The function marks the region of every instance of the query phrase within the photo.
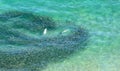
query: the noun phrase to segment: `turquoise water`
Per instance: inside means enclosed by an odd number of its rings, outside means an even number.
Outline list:
[[[31,0],[27,1],[23,0],[18,1],[16,0],[0,0],[0,12],[1,14],[5,12],[12,11],[18,11],[31,12],[35,14],[36,15],[51,17],[52,17],[55,22],[58,23],[55,25],[62,25],[62,27],[59,27],[55,30],[50,32],[48,35],[50,35],[50,37],[54,35],[56,36],[59,32],[63,31],[68,28],[68,26],[72,24],[72,26],[74,25],[81,26],[86,29],[88,30],[90,36],[89,38],[89,42],[87,42],[86,49],[82,51],[78,51],[74,53],[68,58],[63,59],[62,61],[58,60],[58,62],[49,62],[45,67],[41,69],[41,67],[29,67],[38,71],[83,71],[119,71],[120,64],[119,61],[120,63],[119,57],[120,59],[120,48],[119,50],[120,44],[119,46],[120,40],[120,30],[119,32],[120,26],[119,27],[120,21],[120,16],[119,18],[120,12],[119,13],[120,7],[120,1],[118,0],[90,0],[70,0],[72,1],[66,0],[45,0],[47,1],[41,0]],[[25,33],[30,36],[38,39],[39,38],[39,34],[33,33],[23,30],[19,30],[20,32]],[[2,44],[0,46],[0,50],[5,51],[15,51],[14,49],[8,48]],[[17,69],[7,69],[1,68],[1,70],[9,71],[10,70],[26,71],[25,70],[24,68],[19,68],[19,64],[18,66]],[[24,49],[24,47],[17,46],[20,47],[17,49]],[[20,66],[24,65],[24,62],[20,65]],[[30,48],[26,47],[28,48],[27,50]],[[13,28],[8,28],[11,29]]]

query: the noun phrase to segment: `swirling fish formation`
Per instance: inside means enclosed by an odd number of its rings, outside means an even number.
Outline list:
[[[24,68],[24,67],[28,68],[32,67],[31,68],[39,66],[39,67],[43,67],[49,63],[49,62],[53,62],[60,61],[66,58],[74,52],[78,50],[84,49],[87,44],[88,40],[87,42],[89,36],[88,35],[88,31],[83,28],[80,27],[75,25],[68,25],[65,29],[55,36],[51,37],[47,36],[46,35],[48,31],[56,31],[58,27],[62,29],[64,26],[65,25],[56,27],[56,22],[55,22],[49,17],[39,16],[31,13],[25,12],[13,11],[9,11],[11,12],[8,12],[0,14],[0,68],[12,69],[13,68]],[[39,35],[38,38],[28,35],[25,33],[26,31],[33,34],[37,34]]]

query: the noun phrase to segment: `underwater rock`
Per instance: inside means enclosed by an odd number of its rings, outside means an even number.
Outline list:
[[[83,50],[87,44],[88,42],[88,36],[89,38],[88,32],[87,30],[81,27],[74,25],[70,25],[62,31],[57,36],[51,37],[43,36],[39,39],[35,38],[36,37],[31,37],[19,31],[19,30],[23,29],[22,30],[28,31],[34,34],[37,33],[42,33],[43,35],[43,31],[47,28],[48,30],[52,30],[56,31],[58,27],[56,27],[56,24],[51,18],[47,17],[39,16],[31,14],[33,13],[16,12],[12,11],[0,15],[0,68],[12,69],[15,68],[26,68],[41,67],[45,67],[48,63],[60,61],[66,58],[73,53],[78,50]],[[2,48],[5,49],[3,48],[9,49],[3,51]],[[59,26],[59,28],[62,28],[64,26]],[[69,33],[64,35],[64,33],[67,33],[67,32]],[[64,30],[68,29],[67,30],[67,31]]]

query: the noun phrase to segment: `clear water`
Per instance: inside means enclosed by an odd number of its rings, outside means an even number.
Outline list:
[[[70,25],[64,22],[68,21],[72,22],[74,24],[81,26],[89,30],[90,38],[89,37],[89,42],[87,46],[88,48],[83,51],[78,51],[68,58],[70,59],[64,59],[64,61],[60,62],[46,64],[48,65],[46,67],[42,69],[42,71],[119,71],[120,63],[120,55],[120,33],[119,29],[120,29],[120,6],[120,1],[118,0],[75,0],[70,0],[72,1],[66,0],[28,0],[30,1],[24,0],[19,0],[21,1],[13,0],[0,0],[0,13],[3,13],[7,11],[13,10],[24,11],[28,11],[39,15],[52,17],[56,22],[58,22],[64,26],[66,26]],[[0,46],[0,50],[4,49],[4,48],[1,44]],[[16,69],[19,71],[26,70],[24,69]],[[41,71],[41,70],[39,67],[35,70]],[[7,69],[4,69],[1,68],[1,70],[3,70],[7,71]],[[31,33],[27,33],[27,34],[32,36]],[[12,70],[10,69],[8,69],[8,70]]]

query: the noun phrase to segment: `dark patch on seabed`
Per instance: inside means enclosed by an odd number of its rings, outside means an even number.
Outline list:
[[[32,14],[33,13],[14,11],[12,11],[1,14],[0,14],[0,48],[4,48],[4,47],[10,48],[11,48],[12,45],[14,48],[13,51],[4,51],[0,50],[0,68],[6,70],[6,71],[10,70],[31,71],[37,71],[37,67],[38,68],[41,70],[46,67],[48,63],[54,62],[61,61],[64,59],[69,57],[74,52],[78,50],[83,50],[87,44],[88,42],[89,35],[87,30],[84,28],[79,27],[74,25],[68,25],[68,27],[66,28],[70,29],[71,33],[67,35],[60,35],[62,34],[61,32],[58,36],[50,37],[42,37],[39,39],[32,37],[31,37],[20,32],[18,31],[21,29],[26,30],[33,34],[37,33],[41,33],[40,36],[46,27],[49,31],[56,31],[58,27],[60,28],[63,28],[64,24],[62,27],[61,26],[55,26],[57,25],[56,22],[54,22],[52,18],[48,17],[41,16]],[[24,50],[18,51],[14,50],[15,49],[19,48],[21,47],[30,47],[31,51]],[[14,37],[14,39],[11,39],[11,37]],[[3,47],[1,47],[3,44],[5,46]],[[31,47],[34,48],[32,52],[32,50]],[[10,46],[6,46],[9,45],[11,45]],[[37,50],[34,50],[35,49]]]

